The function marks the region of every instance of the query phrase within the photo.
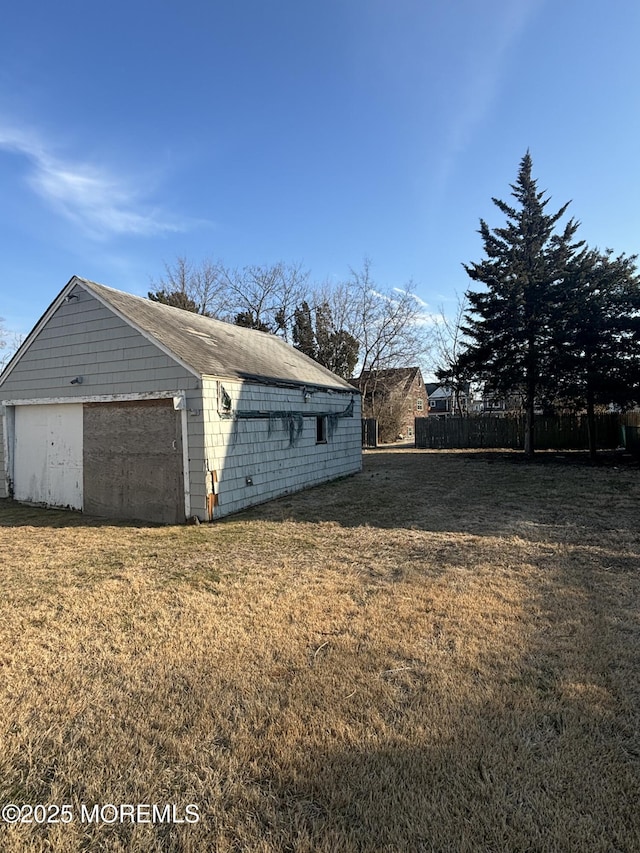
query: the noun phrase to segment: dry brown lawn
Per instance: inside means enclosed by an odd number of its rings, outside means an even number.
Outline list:
[[[516,454],[396,450],[367,453],[362,474],[269,504],[208,527],[155,527],[108,523],[0,502],[0,803],[72,805],[71,823],[0,825],[0,851],[30,851],[243,851],[313,853],[352,851],[640,851],[640,470],[632,467],[589,467],[547,454],[547,464],[525,465]],[[198,805],[198,823],[88,823],[80,819],[82,804],[176,804],[178,818],[189,803]]]

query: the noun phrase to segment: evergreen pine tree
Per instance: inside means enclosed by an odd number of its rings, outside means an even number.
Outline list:
[[[555,330],[555,345],[553,379],[560,399],[587,411],[590,458],[596,458],[595,410],[597,405],[615,404],[623,408],[640,401],[640,281],[636,269],[636,256],[612,256],[613,252],[585,249],[571,263],[564,282],[563,310]]]
[[[253,311],[247,310],[236,314],[234,318],[234,324],[239,326],[256,330],[268,333],[273,333],[273,329],[269,325],[258,318]]]
[[[158,290],[154,292],[148,292],[148,298],[152,301],[170,306],[175,307],[194,313],[207,313],[201,312],[199,307],[195,301],[187,295],[186,291],[176,290],[168,292],[164,290]]]
[[[344,329],[336,329],[331,309],[327,301],[321,302],[312,313],[307,302],[303,301],[294,311],[293,342],[295,347],[341,377],[348,379],[352,377],[358,356],[358,341]]]
[[[470,278],[485,285],[485,291],[468,291],[469,312],[464,330],[470,342],[460,358],[460,367],[468,373],[489,381],[495,390],[506,395],[520,393],[525,412],[525,454],[532,457],[534,450],[534,413],[537,396],[546,391],[546,376],[551,360],[553,328],[561,312],[562,293],[560,285],[569,262],[580,245],[572,242],[579,223],[571,219],[560,234],[554,233],[556,225],[566,211],[568,202],[553,215],[545,212],[549,200],[532,177],[532,160],[528,151],[521,161],[516,183],[511,186],[516,205],[512,206],[496,198],[491,199],[508,221],[505,227],[492,229],[481,219],[480,230],[486,258],[480,262],[463,265]]]
[[[313,359],[317,359],[317,348],[312,319],[311,310],[306,300],[294,310],[294,322],[292,331],[293,343],[294,347]]]

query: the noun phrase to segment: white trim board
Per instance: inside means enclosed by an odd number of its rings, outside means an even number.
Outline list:
[[[33,398],[0,400],[0,404],[6,407],[15,406],[49,404],[75,403],[120,402],[178,398],[184,399],[187,393],[181,389],[172,391],[146,392],[133,392],[121,394],[103,395],[88,395],[68,397]]]

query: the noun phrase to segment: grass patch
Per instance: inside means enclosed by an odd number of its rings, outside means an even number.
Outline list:
[[[80,804],[127,803],[197,803],[201,820],[195,824],[0,826],[0,850],[17,851],[309,851],[632,851],[640,849],[640,668],[640,554],[638,469],[608,465],[594,468],[545,455],[543,464],[514,464],[509,453],[393,450],[367,453],[362,474],[250,510],[208,527],[158,527],[115,524],[0,502],[0,802]]]

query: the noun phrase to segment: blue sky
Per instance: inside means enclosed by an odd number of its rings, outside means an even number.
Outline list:
[[[315,281],[339,281],[369,256],[375,280],[386,287],[403,287],[410,279],[430,310],[450,306],[469,283],[461,264],[483,257],[477,230],[480,216],[495,226],[503,222],[490,197],[507,199],[523,153],[530,148],[540,188],[550,191],[553,210],[571,198],[570,213],[582,222],[579,234],[592,245],[632,253],[640,250],[640,58],[640,4],[635,0],[484,0],[178,0],[87,2],[22,0],[4,5],[0,33],[0,313],[9,329],[27,332],[73,273],[141,295],[179,254],[197,263],[207,257],[234,266],[276,262],[303,263]]]

